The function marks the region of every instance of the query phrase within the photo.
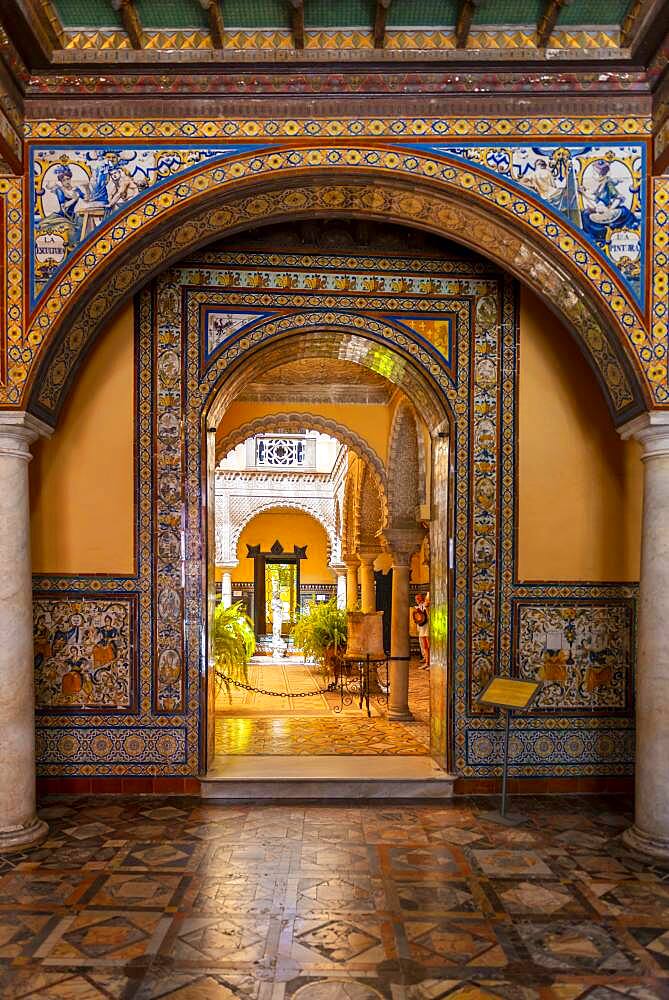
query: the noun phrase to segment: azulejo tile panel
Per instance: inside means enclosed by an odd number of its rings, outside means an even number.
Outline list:
[[[139,275],[151,273],[159,261],[171,260],[176,254],[189,252],[195,234],[199,240],[216,237],[230,227],[285,217],[287,202],[297,213],[373,214],[383,217],[412,219],[410,224],[441,227],[453,236],[476,246],[494,258],[501,256],[521,264],[523,273],[534,274],[540,295],[559,302],[591,357],[615,419],[621,422],[641,405],[636,377],[622,356],[620,344],[591,311],[583,297],[553,259],[550,264],[508,229],[500,229],[471,205],[463,205],[440,193],[405,192],[377,184],[359,185],[331,183],[324,187],[293,187],[287,196],[283,191],[269,191],[261,196],[238,197],[213,210],[204,208],[185,225],[156,237],[131,262],[121,265],[78,314],[57,344],[49,365],[42,365],[31,405],[44,420],[54,421],[79,360],[107,311],[118,301],[119,290],[133,287]],[[32,325],[35,346],[42,342],[51,321],[43,309]],[[644,332],[637,329],[631,316],[628,326],[632,340],[639,346],[640,355],[650,351]],[[659,368],[654,374],[661,380]]]
[[[539,144],[499,143],[492,145],[445,145],[425,144],[424,149],[468,162],[508,180],[528,192],[586,236],[589,242],[610,261],[643,309],[645,284],[646,208],[645,186],[646,166],[646,146],[642,143],[624,144],[595,142],[586,144],[548,142]]]
[[[134,710],[137,697],[137,676],[135,651],[136,621],[136,597],[113,595],[95,598],[75,596],[54,598],[36,594],[33,603],[34,623],[34,655],[36,703],[38,710],[79,711],[92,709],[107,712],[125,712]]]
[[[31,189],[33,216],[30,257],[32,272],[31,295],[37,304],[27,336],[31,350],[43,343],[61,311],[81,293],[95,270],[141,229],[158,227],[168,211],[251,178],[288,171],[308,172],[313,168],[330,170],[333,177],[342,171],[384,171],[394,178],[404,175],[442,185],[461,198],[471,194],[487,202],[533,244],[539,239],[569,272],[579,271],[583,287],[610,312],[620,337],[639,358],[650,382],[660,394],[666,367],[655,355],[651,378],[648,334],[641,318],[645,277],[645,146],[641,143],[605,143],[600,140],[591,146],[548,143],[534,147],[528,145],[439,147],[423,143],[391,147],[369,143],[336,147],[248,144],[228,147],[208,145],[187,147],[195,165],[173,145],[166,153],[159,145],[138,150],[120,147],[33,146]],[[165,152],[170,164],[162,174],[153,165]],[[602,379],[608,386],[622,379],[612,371]],[[635,400],[631,396],[617,405],[619,412]],[[584,338],[591,349],[595,336]],[[140,152],[148,161],[138,163]]]
[[[566,709],[605,713],[626,712],[629,708],[631,692],[634,609],[631,601],[583,602],[572,604],[566,599],[549,604],[518,601],[515,610],[514,637],[516,645],[515,662],[518,676],[523,679],[542,681],[540,694],[534,707],[536,711],[554,712]]]

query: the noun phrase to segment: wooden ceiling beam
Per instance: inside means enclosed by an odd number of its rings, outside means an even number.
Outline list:
[[[31,0],[0,0],[0,21],[26,66],[30,69],[42,69],[50,66],[53,50],[53,28],[39,7]]]
[[[134,0],[111,0],[113,9],[120,13],[124,29],[128,35],[133,48],[139,50],[143,49],[143,31],[141,21]]]
[[[540,49],[546,47],[556,25],[560,14],[563,9],[571,4],[572,0],[547,0],[546,6],[537,26],[537,45]]]
[[[220,0],[200,0],[201,7],[208,13],[209,26],[209,30],[214,48],[219,50],[224,48],[224,18]]]
[[[375,17],[373,33],[373,44],[375,49],[381,49],[385,47],[386,29],[388,12],[393,0],[376,0]]]
[[[480,6],[482,0],[461,0],[458,11],[458,15],[455,30],[455,40],[456,48],[464,50],[467,46],[467,42],[476,9]]]
[[[289,0],[291,11],[291,24],[294,48],[300,50],[305,49],[305,33],[304,10],[304,0]]]

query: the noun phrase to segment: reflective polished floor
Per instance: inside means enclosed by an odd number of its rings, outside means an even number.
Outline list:
[[[60,1000],[146,1000],[166,997],[187,1000],[442,1000],[621,1000],[658,1000],[669,996],[669,872],[643,864],[624,848],[619,836],[630,818],[623,799],[518,798],[513,807],[526,815],[520,826],[502,826],[485,815],[495,803],[487,799],[457,799],[448,804],[399,806],[350,803],[339,805],[214,805],[192,798],[104,798],[50,799],[40,811],[51,827],[49,841],[29,854],[0,857],[0,997]]]
[[[229,694],[223,689],[218,693],[216,720],[216,755],[330,755],[334,754],[365,755],[421,755],[429,752],[429,672],[418,669],[418,661],[412,662],[410,670],[409,703],[415,720],[410,723],[389,722],[386,717],[387,709],[385,698],[379,695],[370,699],[371,720],[359,707],[359,697],[349,697],[343,706],[338,692],[320,693],[327,683],[314,667],[297,660],[287,659],[276,661],[258,656],[249,665],[249,682],[253,687],[285,693],[285,697],[269,696],[232,687]]]

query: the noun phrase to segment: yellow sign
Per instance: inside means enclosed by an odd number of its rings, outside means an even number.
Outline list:
[[[500,677],[492,679],[477,700],[483,704],[489,704],[509,708],[528,708],[538,692],[540,684],[536,682],[518,680]]]

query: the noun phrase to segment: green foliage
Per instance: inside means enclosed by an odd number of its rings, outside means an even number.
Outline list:
[[[347,641],[347,620],[346,611],[337,607],[336,598],[326,602],[315,602],[310,605],[308,611],[299,617],[292,633],[294,646],[302,650],[305,656],[323,663],[330,654],[341,655]]]
[[[213,646],[215,669],[226,675],[230,679],[248,683],[248,663],[255,651],[256,643],[253,625],[243,609],[240,601],[226,608],[222,602],[216,608],[214,616]],[[230,682],[216,674],[217,690],[224,686],[230,699]]]

